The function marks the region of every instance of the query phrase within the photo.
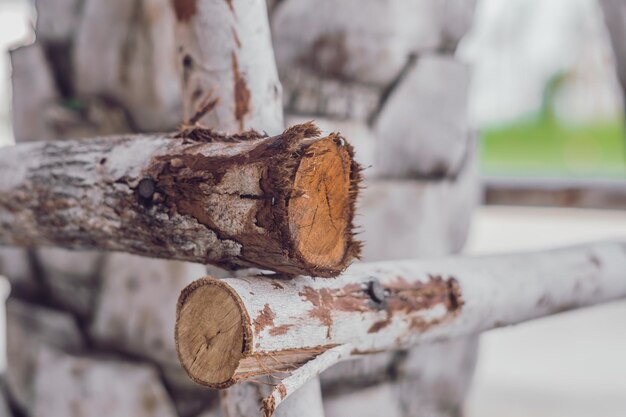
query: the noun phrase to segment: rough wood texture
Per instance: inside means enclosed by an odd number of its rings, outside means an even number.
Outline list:
[[[365,184],[357,208],[360,234],[364,241],[363,256],[364,261],[441,256],[461,249],[465,241],[473,207],[477,204],[479,194],[472,135],[468,131],[461,142],[438,144],[433,138],[455,139],[448,133],[459,130],[440,126],[430,128],[447,134],[427,138],[393,137],[395,154],[389,152],[380,133],[374,130],[381,114],[393,120],[392,106],[414,122],[431,126],[436,120],[417,116],[397,106],[402,88],[410,88],[406,80],[425,50],[445,61],[454,59],[439,57],[454,50],[460,38],[468,29],[472,19],[474,1],[421,0],[414,2],[377,1],[374,6],[382,10],[374,16],[366,17],[372,2],[325,2],[297,0],[282,0],[275,9],[272,24],[280,73],[285,93],[285,106],[289,121],[315,119],[323,130],[349,132],[356,152],[355,157],[364,167]],[[422,358],[423,377],[419,371],[407,376],[401,372],[408,355],[404,352],[362,357],[329,370],[322,378],[325,398],[339,391],[346,399],[340,415],[358,414],[361,409],[358,399],[350,399],[350,393],[381,380],[390,380],[394,395],[378,407],[373,403],[387,397],[373,392],[386,389],[382,386],[370,388],[366,409],[395,411],[403,417],[430,416],[427,412],[417,414],[413,398],[419,398],[423,409],[434,408],[435,394],[443,386],[453,386],[472,375],[466,367],[460,368],[456,359],[461,353],[451,344],[437,344],[437,352],[448,357],[434,366],[428,362],[428,345],[411,348]],[[373,50],[383,50],[389,38],[372,36],[389,22],[382,19],[395,5],[405,13],[386,34],[401,35],[403,22],[409,22],[411,33],[396,61],[384,59],[367,63],[368,67],[350,77],[345,70],[355,67],[346,60],[353,58],[362,63]],[[456,128],[466,125],[466,114],[457,110],[464,105],[461,91],[446,123]],[[447,404],[448,412],[440,415],[453,417],[464,399],[463,390],[445,391],[451,395],[442,400]],[[383,73],[395,65],[378,84],[364,83],[362,76]],[[311,54],[297,44],[314,44],[316,35],[321,41]],[[298,30],[298,19],[309,24],[315,21],[315,29],[304,31]],[[477,345],[476,335],[463,339],[469,348]],[[392,172],[396,181],[380,181],[386,170]],[[446,114],[445,100],[438,100],[438,115]],[[410,140],[419,140],[424,146],[416,154]],[[321,59],[319,63],[297,57],[315,54]],[[445,90],[450,81],[439,76],[439,88]],[[366,24],[355,33],[342,33],[357,27],[362,20]],[[418,97],[413,96],[403,103],[411,108]],[[348,49],[367,38],[361,48]],[[387,159],[385,167],[378,162],[384,154]],[[401,126],[412,123],[395,117]],[[324,71],[334,63],[340,64],[331,71]],[[400,379],[405,388],[400,390],[396,384]],[[449,165],[433,164],[430,160],[445,162]],[[444,146],[450,146],[443,155],[439,150]],[[442,97],[453,96],[454,92],[448,91]],[[293,21],[285,21],[289,12]],[[403,407],[411,401],[411,408]],[[413,383],[413,390],[407,389]]]
[[[101,416],[120,417],[134,416],[139,417],[176,417],[176,413],[154,369],[146,365],[140,365],[111,360],[79,357],[62,353],[51,349],[43,349],[38,358],[38,371],[35,385],[36,393],[33,417]]]
[[[199,108],[208,106],[212,108],[198,120],[204,126],[231,133],[237,133],[249,129],[261,129],[274,135],[283,129],[281,88],[276,69],[271,40],[265,0],[234,0],[222,1],[200,0],[173,0],[178,22],[177,26],[178,60],[181,67],[185,121],[189,121]]]
[[[238,380],[288,371],[338,346],[349,346],[351,354],[356,355],[405,347],[421,342],[445,340],[453,337],[482,331],[619,298],[626,297],[626,243],[598,243],[549,251],[478,258],[454,258],[435,261],[402,261],[354,265],[337,279],[329,280],[302,277],[289,281],[255,278],[218,280],[207,278],[193,283],[182,292],[178,303],[176,333],[178,354],[185,370],[199,383],[218,388],[228,386]]]
[[[469,77],[469,67],[452,57],[437,55],[420,56],[414,66],[410,67],[391,93],[374,123],[374,128],[379,145],[376,154],[376,166],[381,175],[394,178],[429,177],[437,178],[454,177],[462,165],[470,144],[470,131],[467,116]]]
[[[32,412],[35,398],[34,380],[37,372],[37,358],[41,350],[48,346],[64,349],[76,350],[85,346],[74,320],[70,315],[31,304],[27,304],[14,299],[9,299],[7,306],[7,372],[6,376],[9,390],[19,407],[24,411]]]
[[[178,21],[177,37],[185,113],[185,121],[193,123],[199,121],[202,125],[223,131],[240,133],[245,127],[275,133],[283,128],[281,89],[278,79],[270,36],[265,0],[230,0],[224,3],[206,0],[174,0]],[[225,392],[221,399],[221,408],[226,417],[250,417],[259,413],[263,398],[257,385],[239,384]],[[319,388],[317,392],[303,391],[295,396],[292,404],[283,408],[285,415],[302,415],[323,417],[322,413],[312,412],[321,401]],[[315,166],[303,167],[302,174],[294,181],[312,184],[306,187],[316,195],[323,189],[329,197],[333,194],[335,186],[324,182],[309,181],[309,177],[314,177]],[[313,202],[302,201],[289,208],[304,222],[313,225],[319,221],[317,205]],[[313,227],[298,234],[315,245],[323,244],[326,238],[334,239],[341,246],[342,237],[337,238],[337,229],[323,231],[327,236],[321,239],[316,238]],[[325,198],[327,205],[319,207],[324,214],[332,203],[331,198]],[[307,210],[306,205],[313,203],[313,211]]]
[[[0,176],[0,241],[5,244],[28,246],[56,245],[68,248],[118,250],[151,256],[216,264],[233,268],[253,266],[291,274],[306,273],[318,276],[336,276],[358,253],[359,245],[352,238],[353,207],[359,180],[359,167],[352,159],[351,148],[339,134],[321,138],[315,125],[294,126],[275,138],[251,133],[235,136],[222,136],[211,131],[195,129],[171,136],[112,137],[50,144],[28,144],[4,149],[1,155]]]
[[[76,96],[81,98],[95,96],[107,97],[119,103],[125,108],[138,131],[161,131],[175,128],[181,121],[181,95],[176,63],[175,16],[170,0],[85,0],[73,47],[71,65],[75,74],[72,80],[75,85]]]

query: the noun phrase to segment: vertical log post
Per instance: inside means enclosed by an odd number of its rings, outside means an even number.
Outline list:
[[[222,1],[200,0],[173,0],[178,22],[177,34],[185,119],[190,125],[199,122],[202,126],[230,133],[242,132],[247,129],[255,129],[273,134],[283,130],[282,90],[278,78],[271,40],[266,0],[232,0]],[[232,386],[221,398],[223,412],[230,417],[249,417],[261,410],[262,402],[268,390],[248,383]],[[316,378],[307,389],[295,394],[291,404],[285,404],[286,409],[279,409],[279,413],[295,416],[323,417],[319,382]]]

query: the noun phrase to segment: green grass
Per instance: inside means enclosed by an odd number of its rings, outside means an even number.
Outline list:
[[[626,139],[623,122],[619,121],[613,122],[601,122],[579,126],[564,125],[553,118],[540,116],[533,119],[522,120],[508,125],[483,129],[481,147],[481,171],[486,174],[511,175],[535,175],[611,177],[626,177]]]

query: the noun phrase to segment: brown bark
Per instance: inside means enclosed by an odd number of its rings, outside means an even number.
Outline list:
[[[93,249],[125,251],[142,255],[215,264],[232,268],[255,267],[291,274],[335,276],[358,254],[359,244],[352,239],[353,208],[359,176],[359,166],[353,161],[351,148],[339,134],[320,138],[318,129],[312,123],[291,127],[279,136],[269,137],[252,132],[227,137],[205,129],[194,129],[171,135],[159,136],[123,136],[48,144],[35,143],[4,149],[0,171],[0,243],[27,247],[53,245],[75,249]]]

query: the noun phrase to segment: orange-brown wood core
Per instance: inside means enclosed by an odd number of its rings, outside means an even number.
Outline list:
[[[297,169],[294,184],[294,195],[290,201],[288,212],[290,233],[300,255],[306,262],[327,267],[334,267],[340,264],[345,257],[350,236],[350,189],[351,155],[339,137],[332,135],[327,138],[314,143],[308,148]]]

